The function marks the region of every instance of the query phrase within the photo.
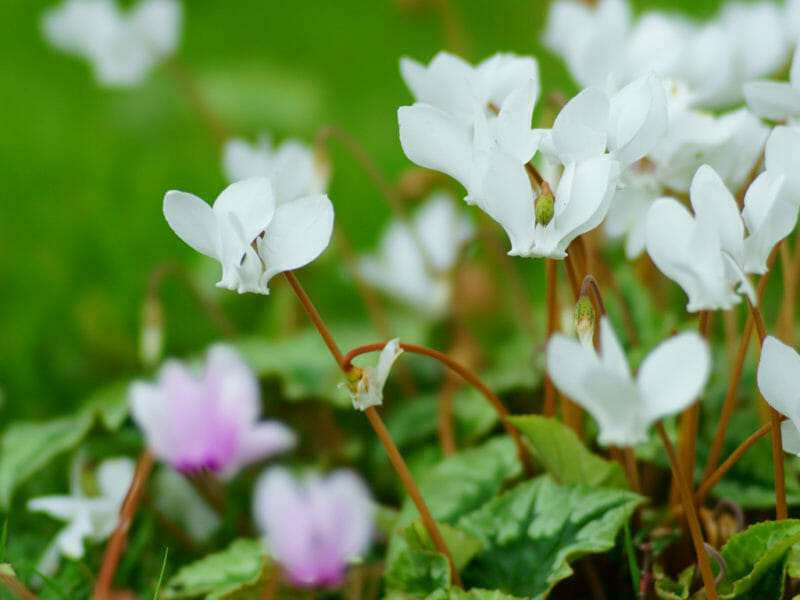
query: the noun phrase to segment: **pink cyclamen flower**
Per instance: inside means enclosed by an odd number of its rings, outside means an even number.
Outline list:
[[[198,376],[177,360],[169,360],[162,366],[156,383],[134,382],[129,391],[133,419],[144,432],[149,447],[155,455],[183,473],[190,473],[206,470],[229,476],[245,465],[293,447],[296,441],[294,433],[285,425],[276,421],[258,421],[260,410],[260,391],[256,377],[235,351],[228,346],[216,345],[209,350],[203,372]]]
[[[368,549],[373,529],[370,494],[361,480],[355,473],[345,470],[337,470],[326,477],[310,476],[298,483],[285,468],[274,467],[262,475],[256,486],[254,501],[255,517],[261,531],[266,534],[273,555],[282,566],[290,582],[299,587],[336,586],[342,582],[349,560],[363,554]]]

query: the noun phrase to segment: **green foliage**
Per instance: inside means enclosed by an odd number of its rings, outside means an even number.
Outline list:
[[[160,590],[163,580],[166,568],[169,548],[166,548],[164,554],[161,570],[157,582],[153,597],[153,600],[158,600]]]
[[[522,432],[530,443],[533,455],[538,462],[556,482],[563,484],[579,484],[591,486],[603,486],[627,489],[629,487],[624,471],[618,463],[606,460],[588,451],[572,430],[557,420],[537,415],[508,417],[508,421]]]
[[[438,528],[458,570],[462,570],[469,562],[483,547],[484,543],[466,534],[457,528],[447,524],[439,523]],[[397,532],[406,542],[410,550],[422,550],[435,551],[435,547],[421,519],[416,519],[410,524]]]
[[[260,541],[240,538],[236,540],[224,550],[206,556],[180,569],[167,583],[162,593],[163,598],[167,600],[174,599],[193,598],[202,596],[208,600],[220,600],[224,598],[232,598],[236,596],[226,596],[246,586],[253,586],[263,579],[263,572],[266,566]]]
[[[691,565],[679,574],[677,581],[674,581],[664,574],[663,570],[659,566],[654,567],[655,581],[655,590],[656,594],[660,600],[687,600],[689,597],[691,585],[696,569],[695,565]]]
[[[392,590],[416,597],[424,597],[436,590],[450,585],[450,574],[448,561],[443,554],[426,550],[404,550],[395,559],[385,574],[385,579],[387,587]]]
[[[569,563],[586,554],[606,551],[614,546],[617,533],[643,498],[630,492],[600,488],[558,485],[547,475],[520,484],[478,510],[460,519],[457,525],[467,533],[485,542],[487,546],[470,562],[463,575],[466,584],[489,588],[496,588],[510,594],[532,598],[543,598],[555,584],[572,573]]]
[[[426,600],[515,600],[514,597],[503,593],[497,590],[488,590],[476,588],[465,590],[455,587],[451,587],[443,589],[439,589],[427,597]]]

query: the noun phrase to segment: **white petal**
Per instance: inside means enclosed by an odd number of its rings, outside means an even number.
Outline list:
[[[546,356],[546,364],[547,372],[556,387],[569,397],[575,400],[591,397],[593,391],[585,386],[585,380],[589,373],[601,368],[600,361],[594,350],[586,348],[576,339],[560,334],[554,334],[547,343]]]
[[[752,81],[743,84],[743,92],[748,105],[756,115],[769,120],[778,121],[787,119],[800,114],[800,89],[784,82],[770,81]]]
[[[792,59],[792,64],[790,70],[789,79],[791,84],[796,87],[800,89],[800,44],[798,44],[793,54]]]
[[[58,533],[55,542],[63,555],[71,559],[79,559],[83,557],[84,553],[83,538],[90,537],[93,533],[93,528],[90,516],[87,510],[81,510],[67,526]]]
[[[171,190],[166,193],[163,204],[163,212],[168,224],[177,235],[192,248],[205,255],[219,260],[219,233],[212,208],[204,201],[198,197],[188,193]]]
[[[800,388],[800,355],[792,348],[772,336],[767,336],[762,346],[757,372],[757,383],[760,391],[765,400],[778,412],[796,421],[800,421],[800,396],[798,392]]]
[[[498,144],[520,161],[524,163],[530,160],[536,150],[538,138],[531,128],[532,115],[538,92],[538,82],[529,79],[525,85],[515,90],[508,95],[500,110],[497,120],[497,132]]]
[[[472,163],[472,141],[469,134],[469,127],[444,111],[433,106],[420,104],[409,107],[405,106],[398,109],[398,119],[401,145],[406,156],[417,165],[445,173],[458,181],[465,187],[469,186]]]
[[[617,377],[622,380],[631,380],[630,368],[624,350],[621,345],[607,316],[600,317],[600,355],[603,368]]]
[[[664,134],[667,127],[667,113],[666,98],[663,86],[655,76],[649,75],[640,78],[629,84],[612,97],[610,103],[608,145],[623,169],[648,154]]]
[[[31,498],[26,505],[28,510],[32,512],[43,512],[57,519],[64,521],[71,520],[79,513],[83,506],[83,499],[75,496],[65,496],[48,496]]]
[[[670,338],[658,345],[644,360],[639,369],[636,380],[644,404],[643,411],[646,420],[650,423],[664,417],[679,413],[696,400],[707,382],[711,368],[711,360],[708,345],[697,333],[687,332]]]
[[[96,471],[96,476],[98,484],[102,497],[109,498],[121,506],[122,502],[128,491],[133,480],[135,465],[134,461],[128,458],[124,458],[108,459],[104,460],[99,466]]]
[[[782,447],[785,452],[800,456],[800,430],[798,430],[797,426],[792,420],[786,420],[781,423],[781,427]]]
[[[716,230],[722,249],[727,251],[738,261],[742,255],[743,225],[735,199],[716,172],[709,165],[703,165],[697,171],[693,179],[690,190],[690,195],[692,206],[696,215],[695,219],[699,227],[704,231],[711,231]]]
[[[774,176],[772,172],[767,171],[758,176],[748,189],[744,200],[743,219],[750,234],[744,241],[745,262],[744,267],[745,272],[765,273],[767,269],[767,259],[775,245],[791,233],[797,222],[799,208],[797,204],[789,203],[781,192],[785,178],[784,175]]]
[[[585,160],[603,153],[606,147],[609,104],[608,98],[603,91],[597,88],[587,88],[581,92],[567,103],[556,118],[552,130],[552,137],[555,148],[562,163]]]
[[[132,23],[142,37],[143,42],[159,55],[168,55],[174,53],[179,40],[182,16],[182,5],[174,0],[141,0],[132,10],[130,17]]]
[[[765,162],[767,170],[780,174],[784,174],[786,178],[782,192],[787,201],[800,205],[800,176],[797,169],[797,157],[800,153],[800,128],[779,126],[774,128],[767,141],[765,151]]]
[[[280,205],[276,211],[273,219],[266,231],[264,238],[258,241],[259,254],[263,260],[265,268],[262,278],[265,284],[274,274],[299,268],[313,261],[327,248],[332,234],[334,219],[333,205],[325,194],[320,194],[307,197]]]
[[[399,338],[394,338],[388,342],[381,351],[379,357],[375,370],[375,379],[370,383],[382,390],[388,378],[392,365],[403,351],[400,346]]]
[[[642,415],[640,399],[633,381],[629,379],[622,379],[604,370],[597,370],[589,373],[585,381],[586,387],[592,390],[591,395],[584,398],[572,398],[591,413],[597,422],[599,429],[598,442],[603,445],[632,446],[647,442],[647,424]]]
[[[221,192],[213,206],[213,210],[219,222],[227,225],[231,224],[231,218],[238,231],[233,232],[241,238],[238,242],[243,243],[244,247],[249,246],[269,225],[275,212],[275,204],[274,191],[271,183],[266,177],[255,177],[232,183]],[[236,252],[235,261],[240,261],[244,248]]]

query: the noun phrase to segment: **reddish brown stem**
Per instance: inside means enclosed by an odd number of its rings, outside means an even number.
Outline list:
[[[146,449],[139,458],[130,487],[122,504],[117,525],[106,547],[100,570],[95,584],[93,596],[93,600],[111,600],[112,596],[111,591],[113,581],[126,539],[138,506],[141,495],[150,472],[154,463],[154,456]]]
[[[688,485],[688,481],[682,471],[681,466],[672,444],[660,420],[656,426],[669,459],[674,478],[677,482],[687,521],[697,557],[708,600],[717,600],[717,595],[710,563],[704,543],[696,510],[693,501],[693,497]]]
[[[437,551],[445,555],[450,565],[452,580],[455,585],[462,588],[462,582],[451,555],[439,530],[405,462],[391,437],[375,407],[369,407],[364,411],[385,449],[396,471],[416,508]]]
[[[485,385],[481,379],[470,370],[443,353],[428,347],[404,343],[400,343],[400,347],[407,352],[424,355],[436,360],[456,373],[479,391],[490,403],[497,413],[502,424],[517,446],[519,457],[528,474],[533,474],[533,466],[518,431],[506,421],[506,417],[510,415],[509,411],[500,399]],[[342,364],[344,370],[348,370],[353,359],[359,355],[382,350],[386,343],[378,343],[361,346],[352,350],[345,355]]]

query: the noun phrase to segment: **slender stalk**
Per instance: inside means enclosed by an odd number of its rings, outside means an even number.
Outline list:
[[[699,401],[697,400],[683,411],[679,419],[678,453],[681,464],[681,468],[688,478],[688,484],[693,487],[696,452],[696,446],[699,417]],[[701,311],[698,318],[698,333],[708,340],[710,329],[712,311]],[[679,494],[673,493],[672,498],[676,499]],[[680,486],[680,481],[674,483]]]
[[[262,595],[260,600],[274,600],[277,596],[283,574],[283,570],[281,566],[278,562],[273,562],[272,565],[270,574]]]
[[[500,398],[495,395],[483,382],[480,378],[470,370],[443,353],[427,347],[413,344],[400,343],[400,347],[407,352],[424,355],[436,360],[456,373],[478,390],[490,403],[496,411],[503,426],[517,446],[519,457],[528,474],[533,474],[533,467],[528,453],[517,430],[507,422],[506,418],[510,413]],[[344,358],[342,365],[344,371],[349,368],[353,359],[359,355],[382,350],[386,343],[377,343],[358,347],[350,351]]]
[[[772,422],[764,425],[737,447],[725,461],[711,474],[707,477],[705,477],[695,493],[695,504],[699,506],[704,502],[708,494],[719,481],[744,453],[761,438],[772,430]]]
[[[721,453],[726,431],[735,406],[736,395],[741,376],[754,323],[752,312],[747,318],[737,352],[725,398],[703,475],[705,480],[713,471],[719,460]],[[757,288],[756,293],[759,304],[763,298],[773,265],[778,253],[777,247],[771,253],[767,263],[768,271],[760,278]]]
[[[146,449],[139,458],[130,487],[123,501],[117,525],[106,547],[100,570],[95,583],[93,595],[93,600],[111,600],[112,596],[111,590],[114,577],[132,521],[138,507],[142,492],[154,463],[154,456]]]
[[[632,447],[628,446],[622,449],[626,473],[632,490],[636,493],[641,493],[641,486],[638,471],[638,467],[634,452]]]
[[[785,474],[783,448],[780,423],[783,417],[770,405],[770,421],[772,426],[771,432],[775,485],[776,503],[776,520],[783,520],[787,518],[788,514],[786,502]],[[766,338],[766,330],[760,309],[752,304],[748,297],[748,302],[761,345]]]
[[[573,296],[573,300],[577,302],[580,295],[580,287],[576,268],[572,259],[569,254],[563,259],[565,270],[570,287]]]
[[[451,568],[452,581],[461,587],[460,577],[441,535],[402,457],[374,407],[371,407],[364,411],[384,446],[397,473],[414,503],[437,550],[446,556]],[[290,270],[284,274],[308,316],[317,329],[340,369],[346,375],[349,369],[352,352],[348,354],[349,359],[345,359],[327,327],[310,299],[299,282]]]
[[[295,276],[290,270],[283,273],[295,293],[309,318],[315,326],[327,347],[340,368],[342,368],[343,362],[343,354],[334,339],[312,302]]]
[[[708,555],[704,543],[696,510],[693,502],[693,498],[674,448],[660,420],[656,425],[658,432],[667,453],[675,480],[677,480],[680,493],[690,532],[695,549],[706,593],[708,600],[714,600],[718,598]]]
[[[404,486],[421,517],[427,531],[430,536],[437,551],[445,555],[449,561],[453,583],[459,587],[463,587],[460,577],[448,548],[403,458],[391,437],[375,407],[368,407],[364,412],[375,430]]]
[[[0,565],[0,585],[6,588],[22,600],[38,600],[38,597],[25,586],[16,576],[13,570],[5,565]]]
[[[546,293],[547,315],[547,341],[552,335],[557,329],[558,308],[557,283],[557,265],[554,259],[544,258],[546,274]],[[547,417],[555,417],[555,388],[547,372],[545,372],[544,391],[544,415]]]
[[[606,316],[607,314],[602,294],[597,281],[592,275],[586,275],[583,280],[580,290],[579,297],[587,296],[591,292],[594,301],[597,307],[597,310],[600,316]]]

